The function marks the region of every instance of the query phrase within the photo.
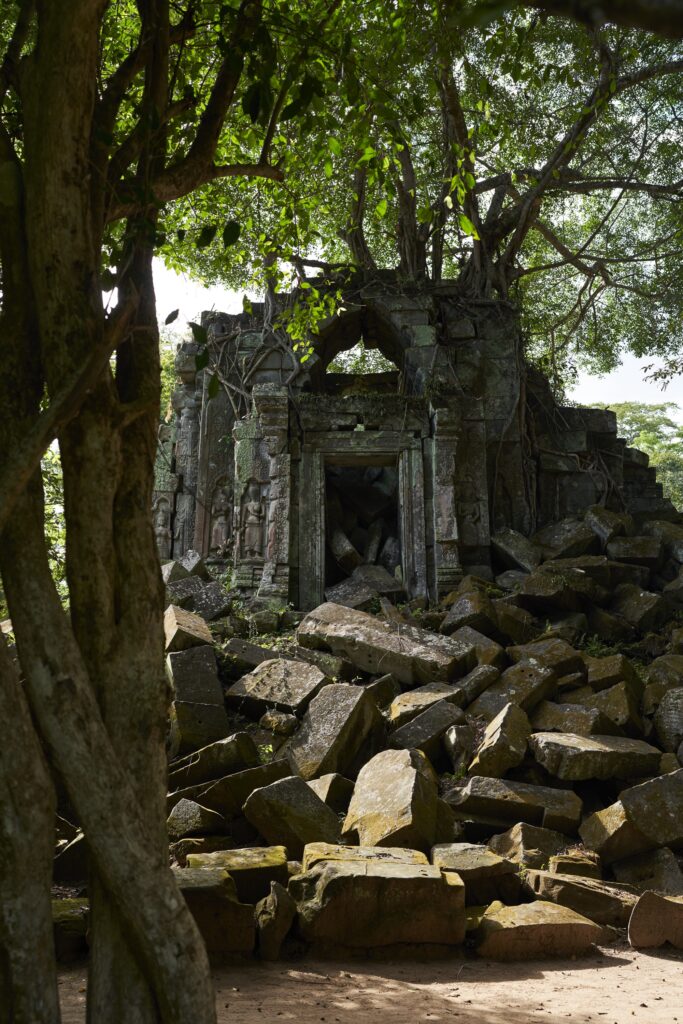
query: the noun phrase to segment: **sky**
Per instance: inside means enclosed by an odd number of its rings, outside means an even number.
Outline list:
[[[629,401],[650,403],[675,402],[680,408],[678,413],[672,412],[672,417],[683,424],[683,376],[675,377],[663,391],[660,384],[645,380],[644,367],[652,363],[655,367],[659,364],[651,358],[637,358],[631,355],[625,355],[621,367],[609,374],[600,377],[581,372],[577,385],[568,396],[576,403],[589,406],[593,403],[625,402]],[[178,308],[180,313],[173,329],[183,334],[187,321],[198,320],[202,310],[215,309],[224,312],[239,312],[242,307],[242,295],[220,286],[206,288],[200,283],[166,268],[160,260],[155,260],[154,275],[159,317],[162,322],[169,313]]]

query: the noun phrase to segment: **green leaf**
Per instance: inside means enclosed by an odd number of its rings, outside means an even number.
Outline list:
[[[206,345],[208,337],[206,328],[195,322],[189,322],[189,325],[192,331],[193,339],[198,345]]]
[[[473,223],[466,215],[461,213],[458,218],[459,224],[462,231],[467,235],[471,237],[475,240],[479,240],[479,235]]]
[[[197,372],[201,371],[208,365],[209,361],[209,354],[208,349],[204,348],[195,355],[195,367]]]
[[[329,180],[332,176],[333,170],[332,164],[330,160],[326,160],[324,164],[324,171],[325,175]]]
[[[220,388],[220,382],[218,377],[214,374],[210,378],[207,391],[209,400],[214,399],[218,395]]]
[[[386,216],[388,205],[386,198],[382,198],[377,204],[375,208],[375,211],[379,218],[383,218]]]
[[[234,245],[239,239],[241,230],[240,225],[237,221],[232,220],[227,222],[223,230],[222,237],[223,244],[225,248]]]
[[[328,146],[331,153],[335,156],[341,156],[342,152],[342,148],[341,144],[338,139],[329,136],[328,141]]]
[[[218,224],[214,224],[212,225],[207,225],[202,228],[198,236],[196,243],[197,248],[205,248],[209,246],[213,240],[217,232]]]
[[[252,123],[255,123],[258,119],[261,108],[262,96],[262,84],[258,81],[254,81],[247,89],[243,95],[242,100],[242,108],[244,113],[250,117]]]
[[[179,313],[179,309],[175,309],[165,318],[164,323],[166,325],[173,323],[178,317]]]

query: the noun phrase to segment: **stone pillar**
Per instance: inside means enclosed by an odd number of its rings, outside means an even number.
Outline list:
[[[437,597],[442,597],[455,588],[462,576],[459,548],[458,509],[456,497],[456,478],[458,474],[459,417],[452,405],[436,409],[433,416],[434,433],[433,442],[433,504],[434,526],[434,556]]]
[[[262,384],[254,387],[252,393],[255,412],[260,421],[264,445],[268,456],[268,499],[263,573],[257,593],[259,598],[274,598],[285,602],[289,601],[291,472],[291,457],[288,450],[289,402],[287,389],[273,384]]]

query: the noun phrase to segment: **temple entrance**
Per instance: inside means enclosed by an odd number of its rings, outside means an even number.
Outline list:
[[[325,517],[326,537],[325,560],[325,594],[336,585],[349,578],[360,581],[371,578],[373,571],[377,580],[387,574],[387,586],[393,579],[397,591],[403,586],[399,515],[398,510],[399,476],[398,459],[396,455],[390,460],[370,465],[348,465],[327,461],[325,467]]]

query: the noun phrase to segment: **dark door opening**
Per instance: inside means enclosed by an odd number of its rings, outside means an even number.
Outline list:
[[[401,550],[398,501],[399,479],[396,458],[381,464],[373,465],[326,464],[325,471],[326,518],[325,589],[330,588],[350,577],[367,582],[372,589],[371,571],[362,567],[381,566],[395,583],[394,590],[402,590],[401,567]],[[373,574],[377,580],[377,569]]]

